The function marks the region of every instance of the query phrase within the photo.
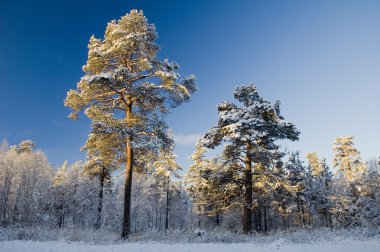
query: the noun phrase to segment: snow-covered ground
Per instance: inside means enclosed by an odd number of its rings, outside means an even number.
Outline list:
[[[124,243],[112,245],[95,245],[87,243],[51,242],[17,241],[0,241],[0,252],[22,252],[26,251],[31,252],[110,252],[166,252],[172,251],[177,252],[225,252],[229,251],[236,252],[271,252],[275,251],[280,252],[336,252],[380,252],[380,240],[376,239],[362,241],[345,239],[328,242],[302,243],[293,243],[281,238],[279,240],[266,244],[244,243],[220,244],[222,243],[179,243],[175,244],[155,243]]]

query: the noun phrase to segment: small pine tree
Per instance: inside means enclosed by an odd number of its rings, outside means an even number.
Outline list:
[[[337,137],[334,143],[333,149],[335,153],[333,164],[337,170],[335,174],[336,178],[335,189],[334,195],[332,197],[334,204],[332,211],[339,223],[343,224],[343,226],[348,227],[361,225],[361,216],[360,214],[362,206],[363,197],[363,179],[368,170],[367,165],[361,161],[360,152],[354,147],[353,140],[353,136],[347,137]]]
[[[311,177],[310,186],[311,189],[310,194],[310,203],[315,213],[323,223],[324,226],[331,227],[332,223],[331,214],[330,215],[331,207],[331,203],[330,196],[331,198],[332,180],[332,174],[327,164],[325,159],[319,160],[317,153],[313,152],[306,155],[309,162],[309,168]]]
[[[218,125],[210,130],[204,137],[204,145],[209,148],[214,148],[224,142],[228,142],[234,150],[234,160],[241,162],[244,166],[244,178],[243,189],[244,193],[243,216],[243,232],[247,233],[251,232],[252,198],[253,193],[252,182],[252,163],[263,163],[262,158],[268,155],[254,155],[255,153],[259,154],[268,153],[268,150],[273,150],[278,149],[274,142],[279,139],[284,139],[297,140],[299,133],[293,124],[288,122],[280,115],[279,102],[272,104],[261,97],[252,83],[248,85],[237,87],[234,93],[234,98],[241,103],[241,107],[229,102],[225,102],[218,104]]]

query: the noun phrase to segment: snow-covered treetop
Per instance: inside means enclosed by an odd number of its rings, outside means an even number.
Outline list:
[[[190,158],[193,162],[184,176],[184,181],[186,188],[190,193],[191,197],[196,197],[197,193],[202,190],[208,186],[206,179],[201,175],[206,171],[213,165],[210,159],[206,158],[206,154],[208,150],[203,146],[203,142],[199,139],[195,146],[194,152]]]
[[[308,159],[310,167],[311,173],[311,175],[317,177],[321,175],[324,170],[323,171],[323,167],[320,161],[316,152],[306,153],[306,158]]]
[[[120,163],[122,159],[119,155],[118,148],[123,145],[121,140],[116,133],[104,134],[96,134],[90,133],[87,140],[85,146],[80,150],[87,151],[86,160],[84,164],[84,171],[92,175],[98,175],[102,173],[106,167],[108,172],[112,172],[118,168],[118,164]]]
[[[30,140],[22,140],[18,145],[14,145],[10,147],[11,150],[16,152],[19,153],[30,153],[34,151],[36,146],[34,142]]]
[[[156,43],[157,35],[153,24],[149,24],[142,11],[133,10],[117,21],[114,20],[108,23],[103,40],[91,36],[88,48],[88,61],[83,67],[84,75],[77,84],[77,89],[68,91],[64,106],[71,108],[72,112],[69,117],[77,120],[79,112],[83,111],[86,116],[92,121],[92,131],[83,150],[92,150],[98,152],[106,162],[123,158],[116,155],[123,150],[123,143],[127,136],[131,137],[135,148],[169,148],[173,145],[168,128],[162,117],[169,112],[171,108],[175,107],[189,100],[191,94],[196,91],[195,76],[191,76],[180,78],[177,64],[166,59],[161,61],[157,56],[159,47]]]
[[[337,137],[334,142],[333,150],[335,154],[333,161],[333,165],[337,170],[338,176],[343,176],[346,180],[351,181],[355,180],[361,175],[368,170],[367,164],[366,164],[361,161],[360,152],[354,147],[353,140],[354,136],[345,136],[341,137]]]
[[[163,151],[159,153],[159,155],[157,159],[153,164],[154,170],[153,175],[157,177],[169,178],[172,174],[173,175],[178,177],[178,171],[182,168],[177,164],[176,160],[176,156],[172,150],[166,151],[168,150],[163,150]]]
[[[297,140],[299,133],[293,124],[284,120],[279,111],[279,103],[272,104],[260,97],[254,84],[250,83],[249,85],[237,87],[234,93],[234,98],[243,104],[242,108],[230,102],[223,102],[217,105],[218,113],[218,126],[214,127],[205,135],[204,140],[205,146],[213,148],[221,143],[221,141],[230,141],[238,144],[242,144],[249,141],[253,144],[271,146],[276,139],[284,139]]]
[[[78,84],[78,89],[69,91],[64,104],[74,110],[70,117],[77,118],[79,110],[86,109],[85,114],[95,121],[106,120],[112,122],[112,113],[119,109],[125,109],[126,103],[134,103],[141,111],[151,111],[159,108],[162,113],[168,112],[167,105],[174,107],[185,101],[189,100],[190,96],[196,89],[194,76],[185,77],[180,81],[177,64],[166,60],[161,61],[156,56],[159,47],[155,42],[157,36],[154,25],[148,23],[142,11],[132,10],[129,14],[125,15],[118,21],[112,20],[107,26],[103,40],[91,37],[89,45],[88,60],[83,69],[85,73]],[[139,118],[133,118],[133,123],[137,123]]]
[[[254,101],[258,101],[261,100],[262,102],[262,98],[258,94],[256,86],[252,83],[248,84],[250,85],[242,86],[240,86],[235,89],[234,94],[234,98],[243,104],[244,104],[244,106],[248,107],[252,105]]]
[[[32,152],[35,148],[36,146],[34,142],[30,140],[26,140],[22,141],[19,145],[19,148],[18,148],[20,152]]]
[[[285,164],[285,177],[292,191],[298,193],[302,192],[305,190],[307,182],[308,173],[303,165],[303,163],[300,159],[298,151],[290,154],[289,159]]]
[[[167,113],[169,107],[174,107],[189,99],[191,95],[196,89],[194,76],[186,77],[180,80],[177,71],[178,65],[167,60],[161,61],[156,56],[159,47],[155,42],[157,36],[154,25],[148,23],[142,11],[133,10],[118,21],[113,21],[108,24],[103,40],[91,37],[89,45],[88,62],[83,68],[85,74],[78,83],[77,90],[69,90],[64,104],[74,110],[69,116],[75,119],[80,111],[84,110],[86,115],[95,123],[103,123],[119,128],[133,128],[133,126],[141,126],[145,121],[145,117],[152,113]],[[125,112],[132,103],[134,115],[125,120],[118,115],[118,111]]]

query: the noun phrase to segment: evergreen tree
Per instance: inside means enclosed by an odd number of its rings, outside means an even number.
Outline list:
[[[294,194],[294,199],[293,203],[295,204],[294,209],[298,210],[297,211],[298,219],[298,225],[302,227],[306,224],[306,217],[309,213],[308,212],[309,210],[306,203],[309,202],[310,184],[309,176],[308,172],[299,157],[299,152],[294,152],[289,156],[289,160],[285,165],[285,177],[289,186]]]
[[[54,208],[56,215],[57,220],[58,228],[64,228],[66,210],[67,206],[67,200],[66,195],[69,167],[68,163],[66,160],[58,169],[53,180],[53,186],[54,198],[55,200],[53,202]]]
[[[166,196],[165,219],[165,230],[168,230],[169,226],[169,217],[170,205],[171,177],[179,178],[178,171],[183,169],[176,163],[175,157],[176,158],[175,154],[171,150],[163,152],[159,154],[158,160],[153,163],[153,166],[155,170],[153,174],[157,181],[160,188],[164,189]],[[173,187],[175,187],[175,183],[172,181]]]
[[[313,152],[306,155],[309,162],[309,167],[311,175],[310,187],[311,189],[310,199],[311,201],[312,207],[315,211],[317,216],[319,215],[319,219],[323,221],[323,226],[331,227],[332,221],[330,212],[332,207],[331,202],[332,174],[327,164],[325,159],[319,160],[317,153]]]
[[[335,154],[333,162],[333,167],[337,169],[337,177],[341,177],[345,180],[349,181],[353,181],[360,175],[364,173],[367,169],[367,165],[362,162],[361,160],[359,151],[354,147],[353,142],[353,135],[348,137],[337,137],[334,143],[333,150]]]
[[[193,202],[193,207],[194,211],[198,216],[198,226],[202,225],[201,224],[201,220],[200,216],[205,213],[205,208],[204,206],[206,201],[203,194],[207,192],[208,188],[207,180],[202,176],[209,168],[209,161],[206,157],[207,150],[199,140],[195,146],[195,150],[193,154],[192,154],[190,158],[193,162],[184,176],[184,183],[189,194]]]
[[[94,177],[98,178],[99,183],[98,190],[98,212],[96,220],[95,228],[101,228],[102,211],[103,207],[104,189],[106,186],[111,187],[111,173],[118,169],[118,165],[119,161],[114,159],[114,146],[112,143],[113,139],[108,139],[106,134],[97,134],[91,133],[87,141],[85,146],[80,150],[84,151],[87,150],[86,161],[83,168],[85,173],[94,178]]]
[[[260,163],[263,156],[267,158],[267,155],[259,155],[268,153],[268,150],[273,150],[278,149],[274,142],[279,139],[284,139],[297,140],[299,133],[293,124],[286,121],[280,114],[279,103],[272,104],[258,95],[255,85],[249,83],[249,85],[237,87],[234,93],[234,98],[243,105],[241,107],[229,102],[224,102],[218,105],[218,125],[210,130],[204,137],[204,143],[206,147],[213,148],[219,145],[224,141],[228,142],[232,147],[235,153],[235,158],[245,165],[244,177],[243,232],[247,233],[251,231],[252,188],[252,162]]]
[[[189,100],[190,96],[196,89],[194,76],[186,77],[181,80],[177,71],[178,65],[167,60],[162,61],[157,58],[159,47],[156,43],[157,36],[154,25],[148,23],[142,11],[133,10],[118,21],[111,21],[106,28],[104,39],[96,39],[93,35],[90,40],[87,64],[83,68],[85,74],[78,83],[77,90],[70,90],[65,101],[65,105],[73,109],[70,118],[76,119],[80,111],[84,111],[93,123],[93,130],[92,134],[96,139],[100,135],[106,135],[102,144],[113,150],[113,159],[125,164],[125,185],[124,212],[122,237],[128,237],[130,230],[130,218],[132,177],[133,165],[139,153],[138,149],[146,151],[148,149],[167,149],[172,145],[172,141],[168,134],[168,128],[162,118],[170,109],[179,105],[183,102]]]
[[[332,210],[338,221],[346,227],[356,226],[361,225],[360,218],[361,218],[360,213],[363,206],[362,202],[364,194],[363,186],[363,180],[368,170],[367,164],[362,162],[359,151],[354,147],[353,140],[353,136],[347,137],[337,137],[334,143],[333,149],[335,153],[333,164],[336,169],[336,180],[333,198],[334,202],[334,206]]]

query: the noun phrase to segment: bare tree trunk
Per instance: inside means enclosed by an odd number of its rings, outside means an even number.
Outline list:
[[[305,209],[305,205],[303,200],[302,199],[300,200],[301,206],[302,222],[302,226],[305,226],[306,224]]]
[[[85,223],[85,216],[86,210],[86,206],[84,203],[83,207],[83,211],[81,224],[82,228],[84,227]]]
[[[58,222],[58,226],[59,228],[63,228],[64,226],[64,216],[63,209],[63,205],[61,204],[58,209],[59,215]]]
[[[284,230],[287,230],[286,219],[285,215],[281,214],[283,215],[281,215],[282,223]]]
[[[102,167],[102,171],[100,175],[100,184],[99,197],[99,201],[97,217],[95,228],[98,229],[101,227],[101,223],[102,207],[103,199],[104,183],[106,174],[105,171],[105,167]]]
[[[170,194],[169,189],[170,189],[169,186],[170,180],[168,176],[168,178],[166,192],[166,200],[165,217],[165,231],[168,230],[169,214],[169,204],[170,200],[169,195],[170,197],[169,192]]]
[[[128,136],[126,140],[126,157],[125,180],[125,184],[124,207],[124,216],[123,221],[122,238],[127,238],[130,234],[130,221],[131,199],[132,181],[133,161],[132,138],[131,136]],[[128,104],[126,111],[126,120],[129,125],[130,121],[132,114],[132,104],[128,102],[127,106]]]
[[[332,230],[333,227],[332,214],[330,213],[328,213],[328,220],[329,226]]]
[[[298,216],[299,222],[299,226],[302,227],[303,227],[303,220],[301,206],[301,202],[298,196],[297,196],[296,200],[297,204]]]
[[[159,213],[158,209],[159,201],[158,195],[156,195],[155,200],[156,200],[155,205],[155,227],[157,231],[159,227],[158,226],[158,219]]]
[[[268,223],[267,212],[267,208],[265,204],[263,208],[264,225],[264,232],[267,232],[268,230]]]
[[[220,215],[219,211],[217,211],[216,216],[216,225],[219,226],[220,226]]]
[[[201,213],[200,215],[201,208],[199,204],[198,206],[198,228],[202,227],[201,226]]]
[[[76,226],[77,224],[77,215],[76,217],[77,210],[76,212],[77,202],[76,197],[78,184],[77,183],[77,178],[75,178],[74,190],[73,197],[72,206],[73,204],[72,215],[72,222],[73,226]]]
[[[254,214],[255,225],[255,229],[257,232],[261,231],[261,221],[260,212],[260,208],[256,206],[253,210]]]
[[[2,221],[4,228],[7,224],[7,212],[9,199],[11,184],[11,179],[10,170],[11,169],[7,168],[6,173],[4,184],[4,188],[3,201],[4,202],[3,209],[3,219]]]
[[[244,183],[245,189],[244,196],[243,217],[243,232],[247,234],[247,233],[251,232],[251,228],[252,202],[252,171],[251,152],[250,154],[251,148],[251,143],[248,141],[246,145],[246,150],[245,171],[245,176]]]

